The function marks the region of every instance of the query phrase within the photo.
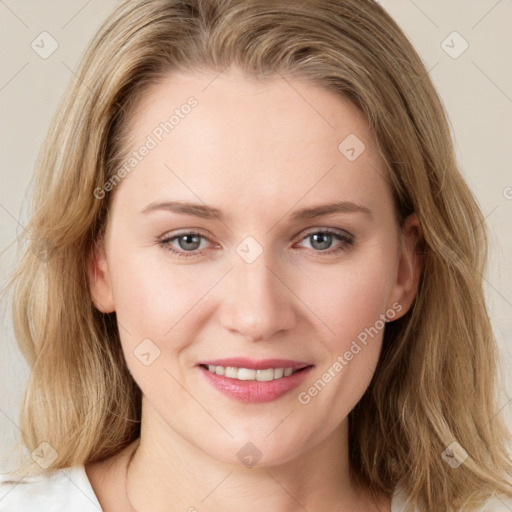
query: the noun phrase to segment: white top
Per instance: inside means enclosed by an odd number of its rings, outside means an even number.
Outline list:
[[[102,509],[91,485],[83,465],[77,465],[66,469],[56,470],[44,474],[21,477],[5,474],[0,474],[0,512],[102,512]],[[496,498],[487,503],[481,512],[512,512],[512,500],[506,501]],[[392,497],[391,512],[403,512],[407,501],[400,492],[396,492]]]

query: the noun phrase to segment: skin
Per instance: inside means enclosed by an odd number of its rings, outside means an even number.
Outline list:
[[[390,511],[390,497],[381,494],[375,501],[349,477],[348,415],[368,387],[380,354],[383,329],[305,406],[298,401],[298,393],[306,390],[326,372],[360,334],[394,306],[395,320],[407,312],[416,293],[419,264],[414,248],[418,239],[418,223],[414,214],[405,221],[402,246],[384,165],[364,117],[351,103],[313,84],[279,77],[261,83],[234,68],[222,73],[175,74],[148,90],[137,107],[131,127],[131,150],[140,147],[160,122],[193,95],[199,103],[115,188],[106,234],[91,255],[88,273],[95,307],[104,312],[116,311],[126,363],[143,393],[141,441],[128,473],[130,503],[139,511],[199,510],[295,512],[300,506],[309,511]],[[294,359],[315,365],[303,385],[271,403],[245,404],[229,398],[208,384],[196,365],[201,360],[238,356]],[[112,458],[85,466],[104,511],[130,510],[124,494],[124,468],[132,445]],[[223,222],[161,210],[145,214],[140,212],[151,203],[170,200],[190,201],[216,207],[225,214]],[[158,243],[189,230],[200,230],[204,254],[182,259]],[[292,222],[295,210],[334,201],[349,201],[363,205],[371,211],[333,214]],[[250,265],[234,251],[247,235],[255,239],[264,251]],[[333,237],[325,250],[309,236],[329,228],[353,234],[353,245]],[[367,148],[352,162],[337,147],[349,134],[355,134]],[[132,352],[148,337],[161,354],[147,367]],[[258,448],[262,456],[254,467],[245,467],[236,454],[249,441]],[[176,238],[166,245],[184,253],[188,248]]]

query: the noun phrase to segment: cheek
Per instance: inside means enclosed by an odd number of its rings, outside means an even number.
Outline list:
[[[169,263],[156,252],[156,257],[148,259],[147,250],[127,252],[125,257],[117,259],[118,263],[111,272],[116,313],[125,352],[130,355],[144,339],[149,339],[164,353],[165,347],[171,340],[173,353],[179,352],[183,348],[193,339],[200,328],[199,317],[208,301],[203,300],[219,278],[219,269],[205,270],[192,270],[192,266]]]
[[[147,328],[160,337],[172,327],[172,322],[184,316],[205,292],[210,284],[211,279],[199,269],[192,270],[191,266],[175,264],[166,261],[165,250],[156,248],[127,251],[125,256],[117,258],[118,264],[114,266],[112,273],[112,284],[118,320],[124,319],[129,324],[147,325]]]
[[[331,353],[344,351],[351,341],[374,326],[382,328],[382,316],[386,311],[386,307],[393,282],[393,274],[391,270],[391,263],[385,264],[374,262],[373,264],[342,267],[338,271],[325,276],[321,286],[309,287],[307,294],[302,296],[308,297],[307,303],[311,310],[316,313],[324,325],[325,340]]]
[[[191,339],[197,338],[200,323],[196,321],[198,312],[201,308],[201,299],[207,292],[209,285],[207,280],[196,279],[192,282],[188,274],[181,268],[161,265],[157,262],[148,263],[148,259],[131,255],[123,260],[113,273],[112,282],[122,348],[128,369],[146,397],[159,397],[162,393],[162,389],[166,389],[165,397],[175,403],[186,403],[187,396],[177,382],[183,382],[186,374],[187,367],[178,363],[180,356],[187,348]]]
[[[321,339],[323,344],[329,355],[322,361],[312,382],[300,390],[297,401],[311,411],[316,408],[319,412],[328,409],[330,413],[324,426],[327,431],[347,415],[360,399],[369,385],[378,362],[385,328],[384,316],[386,312],[387,298],[393,282],[389,260],[386,264],[375,261],[372,265],[355,266],[333,274],[330,280],[326,280],[323,286],[312,289],[309,294],[308,306],[321,318],[323,327],[321,331],[326,333]]]

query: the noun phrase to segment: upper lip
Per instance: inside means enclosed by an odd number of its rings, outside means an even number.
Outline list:
[[[233,358],[228,358],[202,361],[197,364],[202,365],[209,365],[253,369],[284,368],[301,369],[311,365],[311,363],[293,360],[281,359],[263,359],[259,360],[242,357],[237,357]]]

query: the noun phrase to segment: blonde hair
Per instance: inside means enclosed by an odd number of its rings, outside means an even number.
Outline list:
[[[309,0],[290,2],[266,0],[130,0],[118,6],[95,35],[55,116],[38,160],[35,179],[34,213],[29,225],[28,246],[14,275],[14,322],[18,345],[32,368],[21,412],[22,441],[30,451],[45,441],[57,452],[49,470],[95,461],[115,454],[140,435],[141,393],[124,363],[115,314],[101,314],[92,304],[86,269],[88,258],[106,223],[112,192],[97,200],[95,191],[113,178],[126,157],[128,128],[135,106],[149,86],[175,71],[221,70],[233,64],[255,78],[296,77],[329,90],[353,102],[367,118],[388,167],[399,223],[415,211],[421,225],[423,270],[416,299],[407,315],[387,325],[379,364],[367,392],[349,415],[351,464],[354,476],[369,489],[391,493],[399,486],[419,510],[474,510],[496,491],[512,494],[510,459],[505,448],[511,437],[497,411],[497,348],[484,301],[482,277],[488,255],[484,219],[456,164],[447,117],[421,60],[393,19],[373,0]],[[456,470],[444,461],[441,453],[455,441],[470,455]]]

